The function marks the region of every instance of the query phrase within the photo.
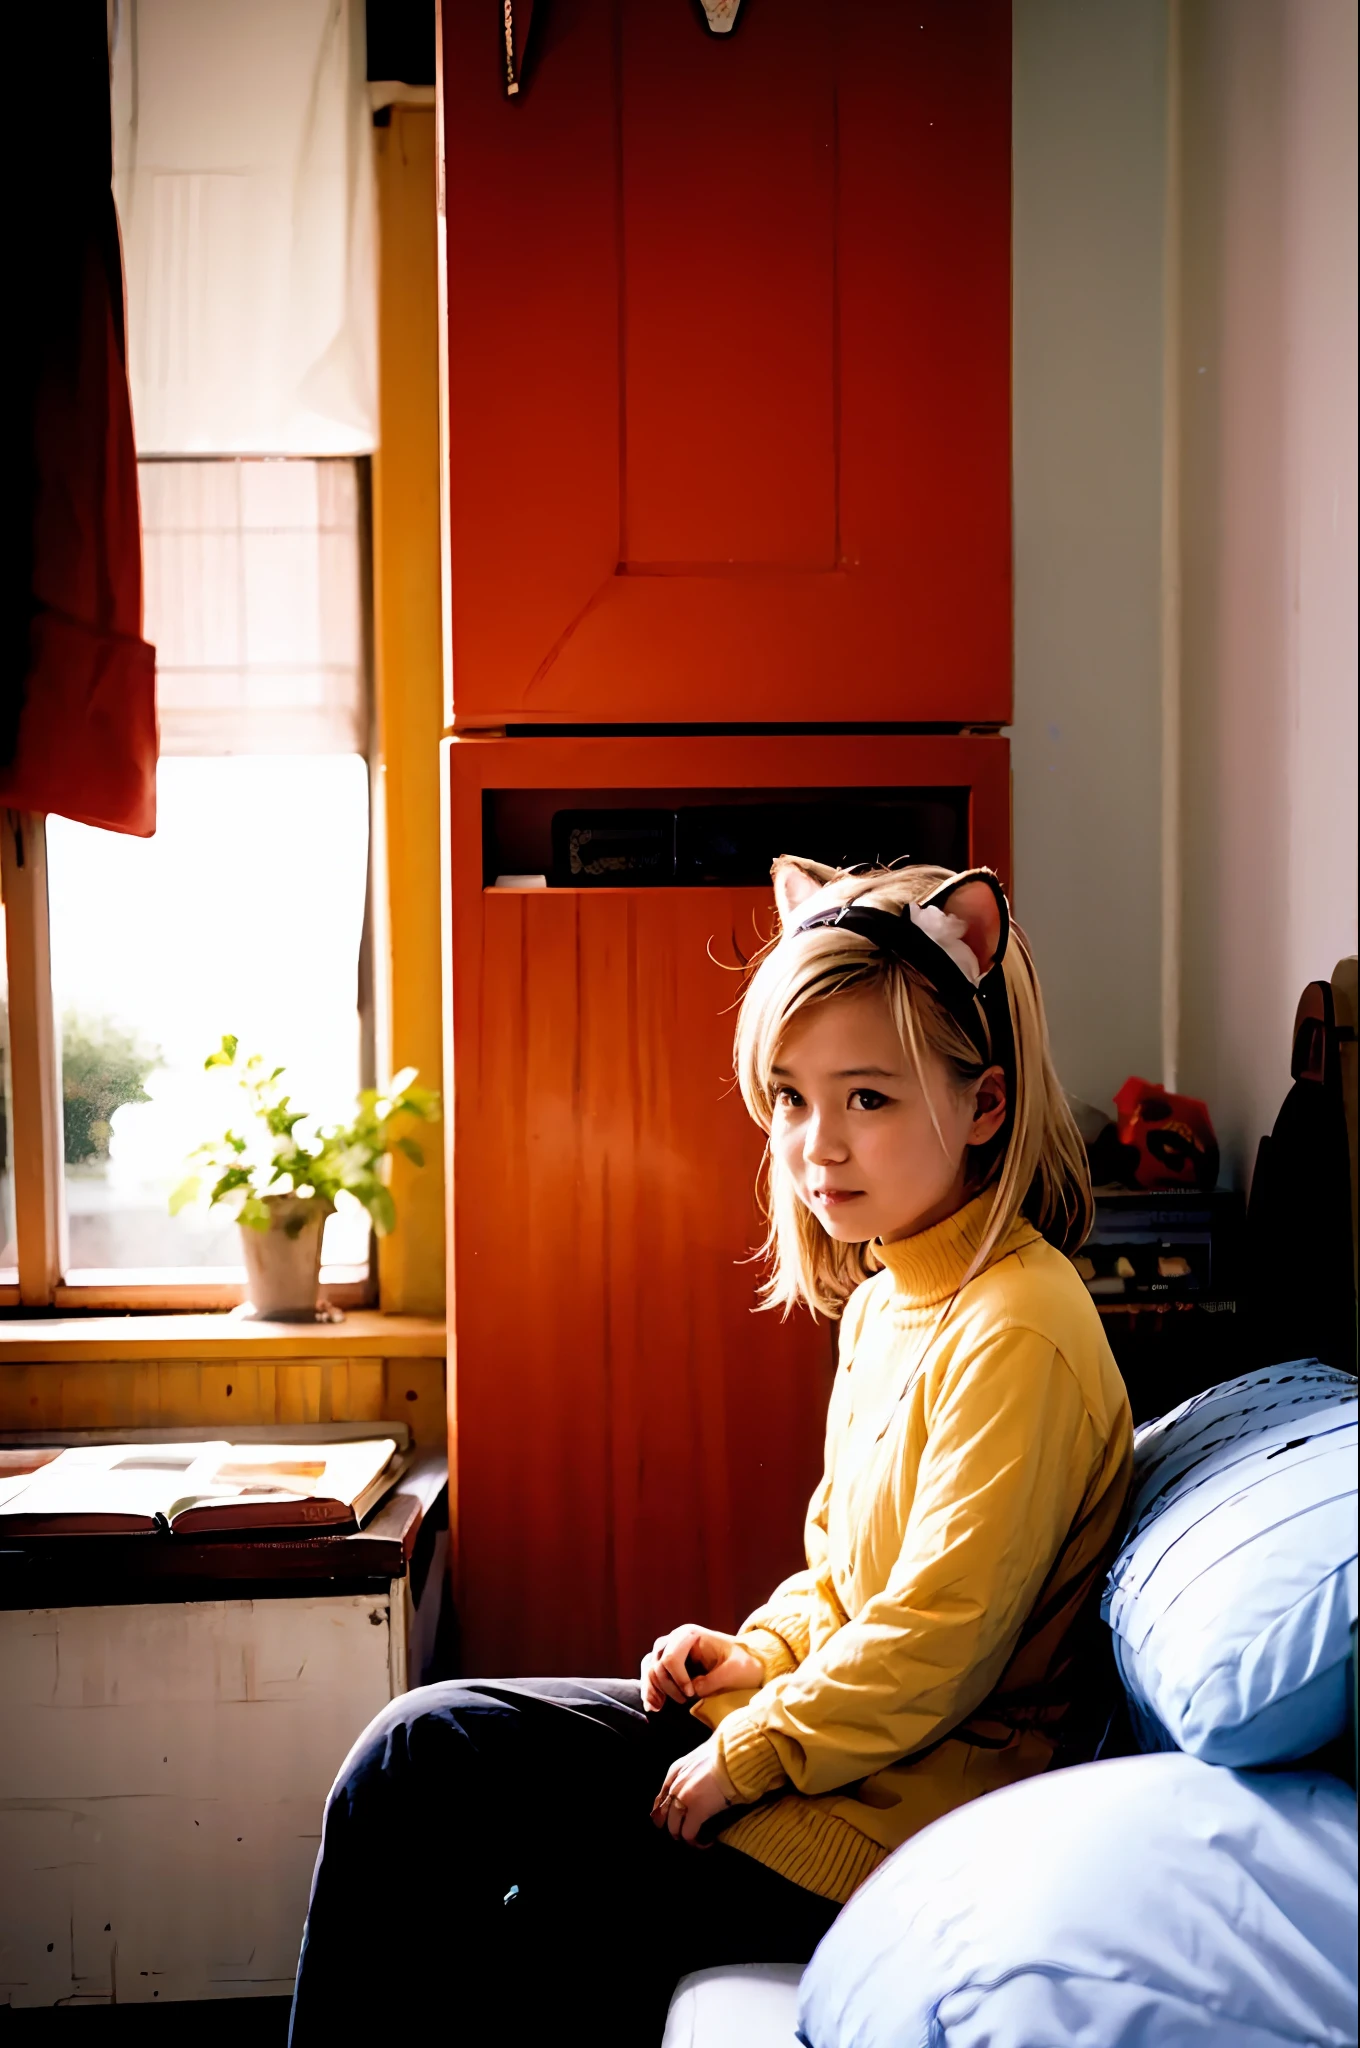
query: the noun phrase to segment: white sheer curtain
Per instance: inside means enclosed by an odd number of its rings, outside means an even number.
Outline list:
[[[145,456],[225,455],[354,456],[376,446],[375,230],[371,117],[366,89],[364,0],[115,0],[113,35],[115,185],[125,249],[131,386],[138,451]]]

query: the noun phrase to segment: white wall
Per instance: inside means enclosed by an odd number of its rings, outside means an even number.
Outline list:
[[[1356,947],[1356,11],[1353,0],[1185,0],[1182,18],[1183,188],[1181,509],[1183,541],[1183,944],[1180,1076],[1182,1085],[1210,1099],[1229,1168],[1243,1175],[1287,1088],[1290,1024],[1301,987]]]
[[[1130,1072],[1160,1078],[1161,469],[1166,0],[1014,0],[1014,299],[1015,723],[1013,727],[1016,909],[1036,949],[1059,1071],[1069,1091],[1103,1106]]]
[[[1060,1072],[1072,1092],[1102,1105],[1128,1072],[1162,1075],[1162,622],[1176,579],[1163,588],[1163,428],[1171,406],[1167,488],[1179,532],[1180,612],[1167,611],[1171,669],[1179,664],[1179,864],[1180,944],[1171,943],[1169,1057],[1182,1087],[1209,1099],[1231,1177],[1243,1179],[1287,1089],[1290,1027],[1300,989],[1356,947],[1356,8],[1353,0],[1014,0],[1015,856],[1017,910],[1036,945]],[[1167,197],[1168,49],[1180,51],[1180,181]],[[1181,251],[1168,329],[1163,283],[1168,220]]]

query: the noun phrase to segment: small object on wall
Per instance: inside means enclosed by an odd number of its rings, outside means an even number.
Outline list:
[[[1210,1189],[1216,1186],[1219,1170],[1219,1148],[1207,1107],[1203,1100],[1169,1092],[1138,1077],[1129,1077],[1115,1096],[1119,1144],[1133,1152],[1126,1178],[1140,1188],[1172,1187]]]
[[[701,13],[708,32],[715,37],[730,34],[735,27],[743,0],[700,0]]]
[[[523,82],[526,54],[533,13],[534,0],[503,0],[502,45],[505,94],[507,98],[518,96]]]

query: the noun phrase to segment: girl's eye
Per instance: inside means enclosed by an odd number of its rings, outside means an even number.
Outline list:
[[[888,1098],[880,1093],[870,1089],[861,1089],[853,1092],[851,1099],[852,1105],[866,1111],[872,1111],[880,1109],[887,1105]]]
[[[777,1106],[787,1109],[794,1109],[804,1106],[803,1099],[795,1089],[785,1085],[777,1090],[775,1099]]]

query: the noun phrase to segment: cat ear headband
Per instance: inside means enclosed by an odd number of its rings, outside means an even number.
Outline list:
[[[1012,926],[1008,903],[1000,882],[988,869],[975,869],[953,877],[920,904],[908,904],[901,913],[875,908],[854,900],[818,911],[795,926],[797,933],[827,927],[843,928],[866,938],[883,954],[911,965],[924,977],[950,1015],[957,1021],[986,1065],[999,1064],[1008,1074],[1014,1071],[1014,1035],[1002,965]]]

